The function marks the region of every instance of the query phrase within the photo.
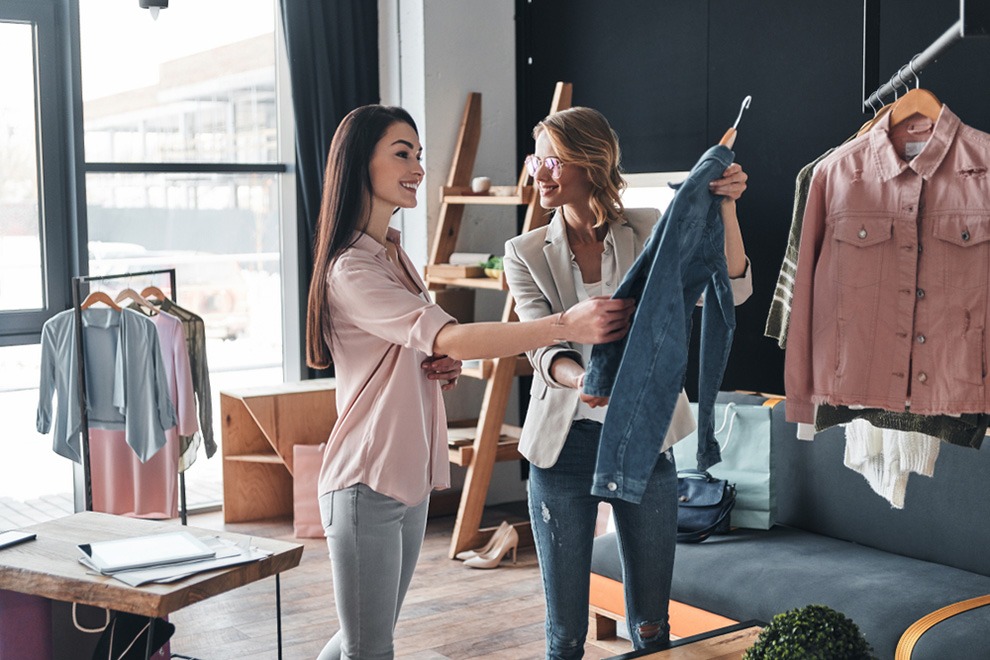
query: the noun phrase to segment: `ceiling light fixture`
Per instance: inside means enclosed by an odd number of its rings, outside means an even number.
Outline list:
[[[139,4],[141,8],[150,10],[153,19],[157,20],[160,9],[167,8],[168,6],[168,0],[139,0]]]

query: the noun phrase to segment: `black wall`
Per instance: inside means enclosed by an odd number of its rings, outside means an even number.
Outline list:
[[[606,114],[620,138],[626,172],[685,170],[734,122],[741,101],[748,93],[754,98],[740,125],[735,147],[736,157],[750,175],[749,187],[738,206],[748,253],[753,264],[754,297],[737,309],[738,329],[722,388],[783,392],[783,351],[762,334],[790,226],[795,174],[805,164],[846,139],[868,118],[860,111],[862,78],[862,0],[811,3],[788,0],[611,0],[517,0],[520,156],[532,151],[531,127],[546,114],[556,80],[574,83],[574,104],[594,107]],[[972,39],[957,44],[921,74],[921,81],[969,125],[990,132],[990,39]],[[888,77],[949,28],[958,18],[959,0],[890,0],[881,3],[881,76]],[[688,393],[693,389],[694,366],[689,370]]]

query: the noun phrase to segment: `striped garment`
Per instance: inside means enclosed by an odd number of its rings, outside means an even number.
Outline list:
[[[833,147],[801,169],[797,175],[792,220],[785,254],[778,278],[765,329],[765,336],[777,339],[780,348],[785,348],[794,284],[794,277],[796,272],[804,212],[814,168],[823,160],[834,151]]]

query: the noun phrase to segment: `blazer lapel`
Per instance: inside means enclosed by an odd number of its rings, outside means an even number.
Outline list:
[[[554,284],[557,289],[558,297],[563,306],[561,311],[576,305],[578,301],[575,286],[572,268],[572,256],[567,240],[563,217],[559,209],[550,220],[546,234],[544,250],[544,254],[553,277]]]
[[[638,255],[636,252],[635,235],[631,227],[625,219],[621,219],[616,222],[611,224],[609,233],[612,239],[616,266],[615,272],[622,274],[626,273],[630,270]],[[620,281],[624,278],[620,277]]]

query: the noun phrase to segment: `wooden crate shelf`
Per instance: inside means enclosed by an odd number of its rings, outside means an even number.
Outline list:
[[[293,446],[297,444],[317,445],[326,441],[336,419],[335,382],[332,378],[293,383],[284,383],[266,387],[242,388],[220,392],[220,407],[222,422],[223,509],[225,523],[240,522],[292,516]]]
[[[527,205],[532,201],[534,194],[533,186],[493,186],[487,193],[476,193],[468,186],[442,186],[441,191],[441,199],[443,203],[452,204],[506,205]]]

